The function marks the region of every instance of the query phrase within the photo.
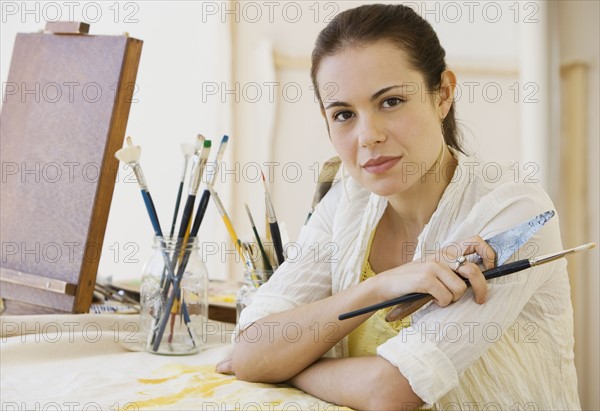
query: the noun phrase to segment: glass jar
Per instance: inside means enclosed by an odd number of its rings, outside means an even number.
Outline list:
[[[154,252],[144,266],[140,290],[140,329],[146,351],[159,354],[180,355],[196,353],[201,350],[208,317],[208,275],[206,267],[201,258],[196,238],[190,239],[184,244],[183,240],[159,237],[155,237],[153,246]]]
[[[242,310],[251,304],[255,294],[259,287],[269,279],[274,272],[271,270],[258,269],[250,270],[246,268],[244,272],[244,278],[243,283],[236,296],[236,322],[238,321]]]

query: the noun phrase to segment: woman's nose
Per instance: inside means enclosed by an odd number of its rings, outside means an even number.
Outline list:
[[[359,144],[363,147],[370,147],[376,144],[384,142],[386,138],[384,133],[382,129],[374,118],[367,117],[363,116],[361,120],[361,126],[359,130],[359,137],[358,135]]]

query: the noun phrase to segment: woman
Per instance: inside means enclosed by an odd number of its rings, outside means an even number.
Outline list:
[[[219,371],[234,372],[240,380],[267,382],[287,382],[323,400],[360,409],[413,409],[424,405],[447,409],[579,409],[573,360],[572,314],[565,260],[486,282],[480,270],[493,267],[494,251],[482,240],[554,207],[539,185],[513,182],[513,174],[504,169],[501,178],[489,181],[482,172],[484,164],[464,154],[459,144],[454,117],[453,95],[456,79],[444,62],[445,53],[430,25],[409,8],[401,5],[369,5],[341,13],[319,34],[312,58],[312,77],[329,133],[349,177],[334,186],[317,208],[298,240],[303,252],[296,260],[284,263],[240,317],[232,359],[219,365]],[[430,293],[434,301],[402,322],[385,323],[383,311],[339,322],[339,314],[412,292]],[[557,218],[552,219],[531,241],[538,255],[562,249]],[[483,258],[483,266],[456,263],[457,257],[476,253]],[[471,288],[466,288],[463,278],[470,280]]]

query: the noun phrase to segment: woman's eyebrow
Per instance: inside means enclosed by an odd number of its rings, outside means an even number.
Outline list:
[[[334,107],[350,107],[351,105],[345,102],[338,101],[334,101],[326,106],[325,108],[326,110],[331,108]]]
[[[402,85],[394,85],[381,89],[375,93],[374,93],[370,99],[372,101],[376,100],[378,98],[382,95],[391,90],[397,88],[403,88],[407,85],[403,84],[400,84]]]
[[[382,95],[391,90],[397,88],[403,88],[407,85],[402,84],[400,85],[394,85],[386,87],[381,89],[376,92],[371,96],[370,101],[374,101]],[[351,105],[345,102],[339,101],[333,101],[325,107],[326,110],[331,108],[334,107],[351,107]]]

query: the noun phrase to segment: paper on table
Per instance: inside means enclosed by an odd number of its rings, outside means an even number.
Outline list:
[[[89,409],[241,409],[252,404],[252,409],[341,409],[290,387],[266,384],[255,384],[238,381],[233,377],[215,373],[214,365],[224,357],[231,348],[229,344],[234,324],[209,322],[206,329],[206,349],[195,355],[178,357],[162,356],[141,352],[131,352],[123,347],[128,343],[135,344],[138,316],[57,315],[53,316],[0,317],[2,334],[0,376],[3,409]]]

